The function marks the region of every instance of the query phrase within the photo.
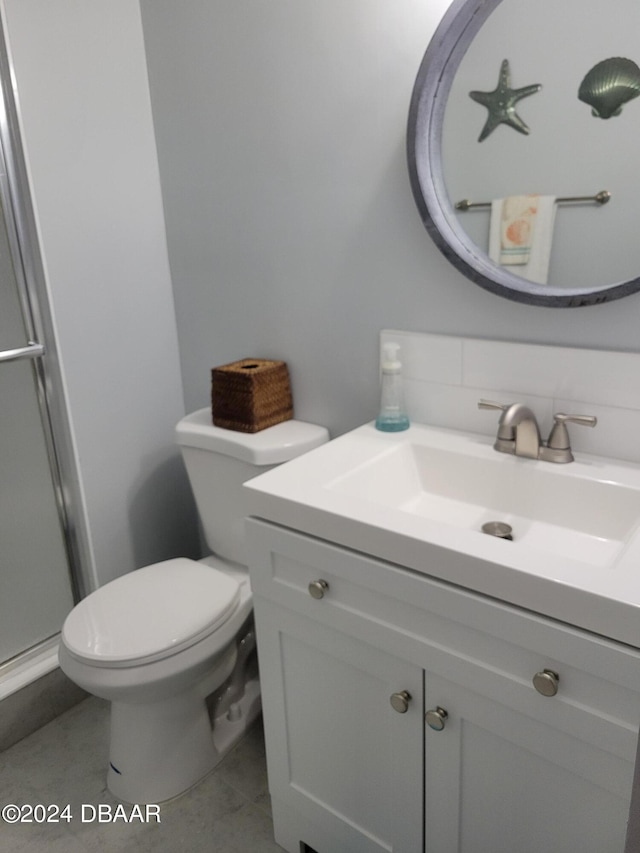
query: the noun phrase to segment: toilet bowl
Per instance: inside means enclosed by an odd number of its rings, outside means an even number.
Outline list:
[[[86,691],[111,702],[111,736],[107,784],[113,795],[129,803],[158,803],[178,796],[206,776],[242,735],[260,712],[260,692],[255,661],[251,590],[244,555],[242,482],[329,439],[326,429],[292,420],[248,436],[213,427],[208,408],[183,418],[176,430],[209,547],[215,552],[201,561],[177,558],[141,568],[117,578],[84,598],[67,616],[61,634],[58,662],[68,677]]]

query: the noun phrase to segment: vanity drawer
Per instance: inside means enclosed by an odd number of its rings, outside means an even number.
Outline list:
[[[247,520],[252,590],[257,600],[265,598],[411,662],[440,677],[459,683],[483,695],[491,696],[498,692],[525,714],[529,707],[545,715],[566,707],[567,727],[576,724],[571,709],[588,709],[588,715],[620,723],[621,730],[629,734],[621,739],[620,750],[633,749],[640,717],[640,652],[514,607],[443,583],[425,575],[255,519]],[[551,697],[537,691],[554,692]]]

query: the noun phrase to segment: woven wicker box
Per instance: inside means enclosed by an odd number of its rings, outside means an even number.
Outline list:
[[[254,433],[293,417],[293,406],[288,369],[285,362],[260,359],[244,359],[239,361],[217,367],[212,369],[211,399],[212,417],[214,425],[231,430]]]

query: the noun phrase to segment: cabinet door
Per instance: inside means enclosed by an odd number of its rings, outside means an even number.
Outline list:
[[[276,839],[289,853],[299,853],[301,841],[320,853],[421,853],[423,845],[423,777],[422,770],[423,718],[423,681],[422,670],[341,633],[257,597],[255,607],[268,766]],[[390,705],[391,695],[405,691],[410,695],[406,712],[400,713]]]
[[[491,698],[427,673],[425,677],[425,708],[444,708],[448,713],[443,731],[425,730],[425,853],[471,853],[505,851],[520,853],[623,853],[633,770],[633,753],[628,761],[553,727],[546,712],[544,722]],[[585,711],[576,705],[576,730],[580,730],[580,715]],[[618,725],[613,717],[608,724]]]

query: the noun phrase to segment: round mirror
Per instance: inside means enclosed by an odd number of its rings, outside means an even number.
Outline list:
[[[636,0],[611,0],[605,6],[567,0],[454,0],[430,43],[418,73],[410,107],[407,144],[409,169],[414,196],[427,231],[447,258],[475,283],[503,297],[530,304],[565,307],[597,304],[640,291],[640,235],[636,234],[638,140],[640,135],[640,5]],[[529,197],[535,198],[532,238],[525,239],[524,255],[505,242],[514,222],[513,205]],[[536,269],[542,256],[544,273]]]

